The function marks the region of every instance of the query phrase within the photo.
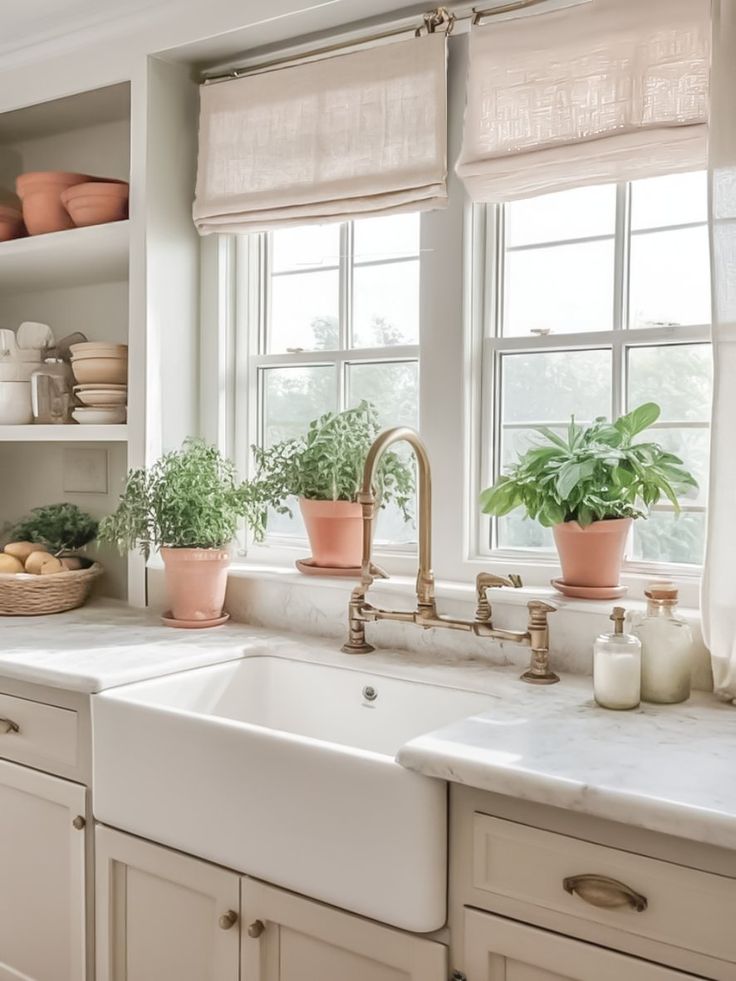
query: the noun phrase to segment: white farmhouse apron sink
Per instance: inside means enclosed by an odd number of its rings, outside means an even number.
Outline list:
[[[403,769],[394,758],[400,747],[413,737],[489,708],[492,700],[485,695],[344,668],[269,656],[252,657],[114,689],[93,697],[94,809],[97,820],[349,910],[416,932],[437,930],[445,922],[447,813],[446,784]]]

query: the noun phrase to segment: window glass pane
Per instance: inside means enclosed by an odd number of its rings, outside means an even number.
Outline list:
[[[414,361],[401,362],[348,364],[348,385],[350,405],[356,405],[364,399],[373,403],[378,411],[380,425],[387,428],[403,425],[418,428],[418,363]]]
[[[712,374],[711,349],[709,344],[647,346],[628,349],[628,405],[632,408],[644,402],[653,401],[660,405],[662,422],[708,422],[710,418],[711,402]]]
[[[506,336],[525,336],[534,331],[565,333],[612,329],[613,318],[614,241],[596,241],[587,243],[507,252],[503,331]]]
[[[563,191],[512,202],[506,205],[504,210],[505,218],[506,242],[508,247],[605,235],[613,235],[615,226],[616,186],[611,184]]]
[[[356,405],[363,399],[373,402],[379,413],[380,426],[386,428],[402,425],[418,428],[418,362],[408,362],[352,364],[348,366],[348,387],[350,405]],[[407,523],[397,507],[390,505],[379,512],[376,528],[375,541],[379,543],[411,543],[417,540],[415,521]],[[410,448],[398,443],[393,449],[407,460],[412,460]],[[416,507],[414,503],[410,509],[416,516]]]
[[[651,514],[647,520],[635,520],[633,538],[633,558],[644,561],[701,564],[704,556],[705,524],[705,514],[701,512],[683,512],[678,516],[673,513],[657,511]]]
[[[336,410],[336,376],[334,365],[308,366],[263,369],[261,375],[263,414],[263,444],[267,447],[279,441],[300,436],[305,432],[310,421],[326,412]]]
[[[679,457],[698,482],[698,490],[691,492],[680,500],[685,504],[705,505],[707,501],[709,455],[709,431],[707,427],[702,428],[679,428],[655,429],[651,431],[651,439],[659,444],[667,451]]]
[[[633,234],[631,240],[629,322],[632,327],[642,327],[665,324],[707,324],[711,321],[709,248],[707,226],[659,232]]]
[[[353,336],[353,347],[358,348],[413,344],[419,343],[419,260],[410,260],[402,263],[358,266],[354,269],[353,286],[354,307]]]
[[[320,271],[273,276],[271,280],[271,305],[267,349],[268,353],[280,353],[290,350],[321,350],[334,349],[339,346],[339,275],[337,271]]]
[[[653,228],[697,222],[707,222],[707,173],[703,171],[689,173],[663,176],[635,181],[631,183],[631,229]]]
[[[310,421],[324,413],[335,409],[337,396],[335,367],[331,365],[263,369],[261,373],[263,416],[263,444],[268,447],[279,441],[300,436],[305,432]],[[306,539],[306,534],[296,498],[289,498],[286,503],[293,513],[293,518],[270,511],[268,518],[268,534]]]
[[[354,222],[354,256],[356,262],[383,260],[401,257],[418,255],[420,248],[420,215],[415,213],[360,220]]]
[[[288,270],[293,271],[303,271],[309,268],[338,267],[340,257],[340,224],[327,224],[288,228],[271,233],[271,266],[273,272]]]
[[[591,350],[568,352],[540,352],[502,356],[502,422],[567,423],[572,413],[580,422],[589,421],[598,416],[609,416],[611,409],[611,350]]]
[[[554,550],[554,544],[552,530],[541,525],[525,516],[521,510],[498,519],[498,547],[503,548],[520,548]]]

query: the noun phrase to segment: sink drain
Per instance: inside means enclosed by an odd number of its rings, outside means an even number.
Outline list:
[[[364,699],[369,702],[372,702],[376,700],[378,696],[378,692],[373,686],[367,685],[363,688],[362,692]]]

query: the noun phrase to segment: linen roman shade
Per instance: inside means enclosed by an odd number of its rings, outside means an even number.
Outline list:
[[[456,169],[473,200],[504,201],[577,186],[633,179],[704,167],[706,163],[710,33],[710,0],[595,0],[584,5],[473,27],[471,35],[463,143]]]
[[[446,35],[436,33],[201,87],[198,172],[193,216],[199,233],[260,231],[295,224],[318,223],[440,207],[446,203]]]

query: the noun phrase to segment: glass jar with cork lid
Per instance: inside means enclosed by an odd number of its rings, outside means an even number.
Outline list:
[[[685,620],[677,615],[678,590],[675,584],[669,581],[653,581],[644,592],[647,599],[647,611],[645,616],[636,618],[632,629],[640,640],[642,647],[641,696],[643,701],[667,704],[683,702],[689,698],[691,690],[693,639],[690,627]]]

